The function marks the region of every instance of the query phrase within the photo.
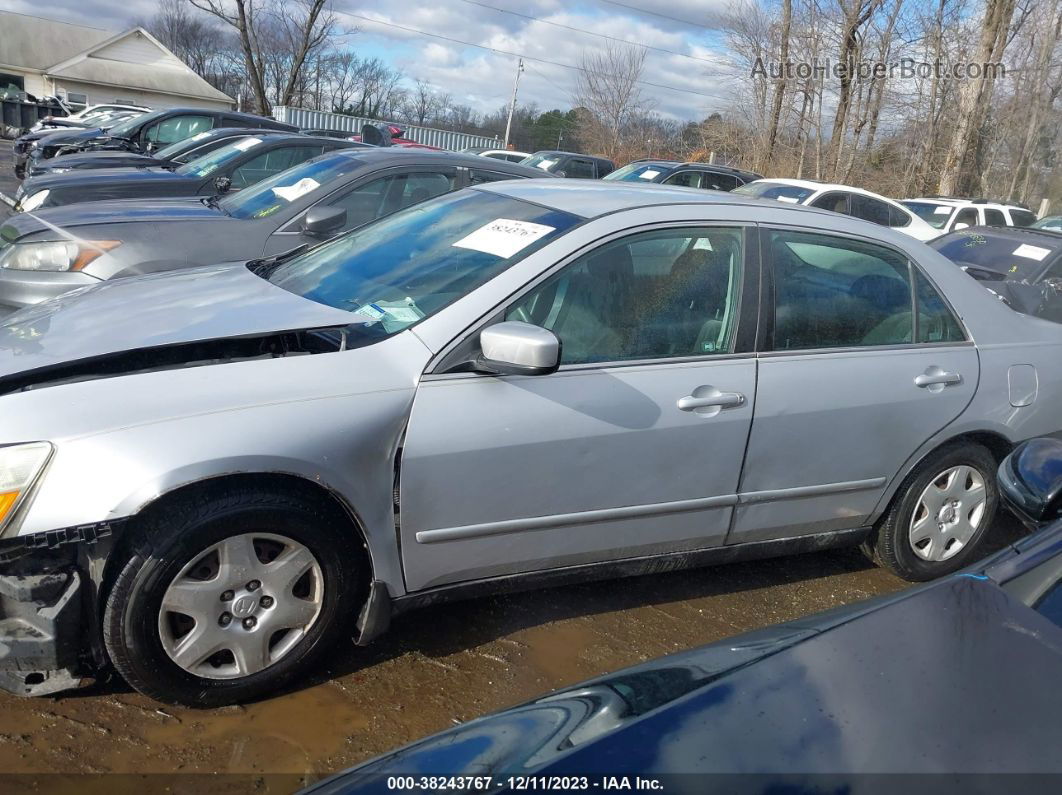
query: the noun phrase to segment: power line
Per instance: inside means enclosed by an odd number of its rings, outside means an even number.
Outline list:
[[[440,34],[432,33],[362,15],[349,12],[341,12],[343,15],[380,25],[398,29],[415,34],[447,41],[453,43],[485,50],[493,53],[506,55],[525,59],[585,73],[585,70],[579,67],[533,56],[474,43]],[[641,85],[680,93],[697,95],[712,99],[725,100],[730,98],[718,95],[646,81],[639,80],[635,82]]]
[[[463,2],[502,13],[510,14],[525,19],[560,28],[574,32],[593,36],[607,40],[668,54],[716,65],[712,60],[638,42],[634,42],[604,34],[575,27],[510,10],[497,7],[473,0],[461,0]]]
[[[599,0],[602,2],[621,7],[639,13],[654,16],[687,25],[712,30],[709,26],[688,20],[670,16],[643,8],[626,4],[615,0]]]

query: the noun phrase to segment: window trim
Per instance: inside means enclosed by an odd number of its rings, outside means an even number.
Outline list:
[[[642,233],[668,229],[683,229],[693,227],[710,227],[742,230],[743,249],[741,291],[735,318],[735,328],[731,351],[692,356],[568,364],[562,364],[554,375],[580,370],[594,370],[653,365],[687,365],[700,362],[754,357],[762,304],[762,261],[759,255],[757,224],[750,222],[686,220],[649,223],[627,228],[599,237],[578,248],[542,272],[537,277],[503,299],[453,338],[430,360],[423,373],[423,377],[435,380],[463,377],[495,378],[500,376],[471,372],[446,372],[440,369],[456,365],[449,360],[459,348],[489,325],[500,322],[506,308],[537,288],[554,275],[585,255],[616,240]]]
[[[885,242],[851,233],[791,225],[766,223],[759,225],[759,243],[762,264],[761,309],[760,313],[762,329],[757,338],[757,355],[766,358],[793,356],[833,354],[849,354],[855,352],[876,352],[894,350],[919,350],[938,347],[975,347],[974,342],[966,325],[946,294],[924,269],[909,255],[901,249]],[[794,350],[774,348],[776,284],[773,260],[770,255],[769,234],[778,231],[829,236],[876,246],[892,252],[907,262],[909,278],[909,288],[912,316],[912,343],[804,348]],[[966,339],[958,341],[917,343],[918,319],[915,272],[922,276],[938,295]]]

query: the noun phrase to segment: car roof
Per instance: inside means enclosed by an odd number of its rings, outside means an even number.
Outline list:
[[[597,156],[562,150],[540,150],[533,153],[531,156],[542,155],[560,155],[578,157],[611,163],[612,161],[605,157],[601,156]]]
[[[593,218],[619,211],[651,206],[702,204],[756,207],[804,213],[811,212],[833,217],[838,215],[830,211],[731,193],[670,186],[647,182],[641,183],[616,181],[576,180],[552,178],[547,180],[509,181],[476,185],[475,189],[492,192],[535,203],[585,218]]]
[[[379,166],[400,165],[407,163],[429,164],[436,162],[446,165],[459,166],[472,169],[500,171],[528,177],[545,178],[550,176],[543,170],[497,159],[484,158],[478,155],[442,150],[397,147],[359,147],[355,146],[327,153],[323,156],[344,156],[362,160],[365,165]]]
[[[902,201],[912,201],[956,207],[981,206],[992,208],[1002,208],[1022,210],[1032,212],[1028,208],[1022,205],[1013,203],[976,198],[958,198],[929,196],[907,199]]]

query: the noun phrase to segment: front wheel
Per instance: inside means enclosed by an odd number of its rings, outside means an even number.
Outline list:
[[[985,447],[973,443],[959,443],[943,449],[924,461],[905,479],[888,510],[877,525],[875,535],[863,548],[875,561],[908,581],[927,581],[955,571],[975,561],[982,555],[997,508],[998,492],[995,481],[996,461]]]
[[[305,500],[276,493],[245,491],[178,506],[137,526],[131,554],[118,573],[104,607],[104,640],[114,666],[134,688],[160,701],[208,708],[253,699],[279,687],[301,673],[352,623],[363,588],[350,528]]]

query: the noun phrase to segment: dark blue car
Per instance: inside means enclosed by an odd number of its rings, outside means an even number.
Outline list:
[[[1062,522],[1054,522],[971,569],[919,587],[762,630],[612,674],[427,738],[313,786],[312,793],[375,793],[482,787],[492,792],[563,788],[603,791],[646,782],[658,792],[854,793],[859,792],[1058,792],[1062,776]],[[1036,439],[1017,448],[999,469],[1000,488],[1010,507],[1030,525],[1057,518],[1062,501],[1062,442]],[[924,774],[902,779],[871,774]]]

